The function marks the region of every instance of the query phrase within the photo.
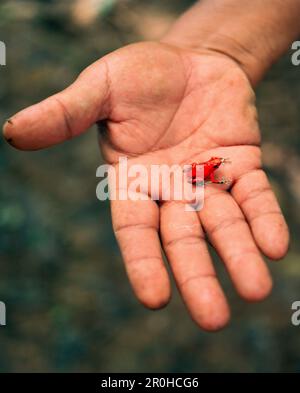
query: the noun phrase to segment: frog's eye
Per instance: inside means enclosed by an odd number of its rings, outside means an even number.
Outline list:
[[[216,164],[215,163],[214,168],[218,168],[219,166],[220,165]]]

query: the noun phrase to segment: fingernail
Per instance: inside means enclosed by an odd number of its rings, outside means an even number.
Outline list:
[[[9,119],[6,119],[6,123],[8,123],[12,125],[13,123],[12,119],[11,118],[7,118]]]
[[[11,118],[8,118],[5,122],[3,128],[3,136],[7,143],[8,142],[11,146],[13,143],[12,144],[13,140],[10,136],[5,135],[7,134],[7,132],[6,125],[9,124],[9,125],[13,125],[13,122]]]

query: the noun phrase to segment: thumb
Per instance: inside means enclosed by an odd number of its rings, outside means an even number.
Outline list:
[[[108,101],[109,94],[108,71],[105,61],[99,60],[90,66],[81,73],[74,83],[64,90],[40,102],[21,111],[6,121],[3,128],[3,133],[5,138],[10,144],[19,149],[26,150],[34,150],[43,148],[58,144],[74,137],[82,133],[97,121],[105,119],[109,114]]]

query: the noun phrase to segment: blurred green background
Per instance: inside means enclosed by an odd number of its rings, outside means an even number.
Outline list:
[[[96,200],[95,190],[97,182],[95,171],[101,161],[98,150],[95,130],[71,142],[45,151],[27,153],[14,150],[1,139],[0,144],[0,299],[7,304],[7,327],[0,327],[0,371],[5,372],[78,371],[101,372],[264,372],[300,372],[300,328],[291,325],[291,302],[300,299],[299,227],[300,173],[300,67],[292,66],[288,55],[273,68],[256,92],[262,130],[265,166],[289,223],[292,237],[291,251],[283,262],[269,264],[276,283],[272,296],[262,304],[247,304],[237,297],[219,261],[214,258],[232,306],[233,316],[231,324],[222,332],[211,334],[200,331],[190,319],[175,290],[170,306],[158,312],[148,311],[138,304],[131,292],[111,228],[109,205]],[[2,1],[0,5],[0,39],[7,44],[7,66],[0,68],[0,118],[1,122],[17,111],[67,86],[83,68],[110,51],[130,42],[160,37],[172,22],[192,1],[177,0],[149,1],[144,0]]]

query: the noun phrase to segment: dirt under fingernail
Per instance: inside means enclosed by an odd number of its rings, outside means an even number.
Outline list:
[[[13,145],[13,138],[9,137],[6,137],[4,134],[4,138],[8,144],[9,143],[11,145]]]

